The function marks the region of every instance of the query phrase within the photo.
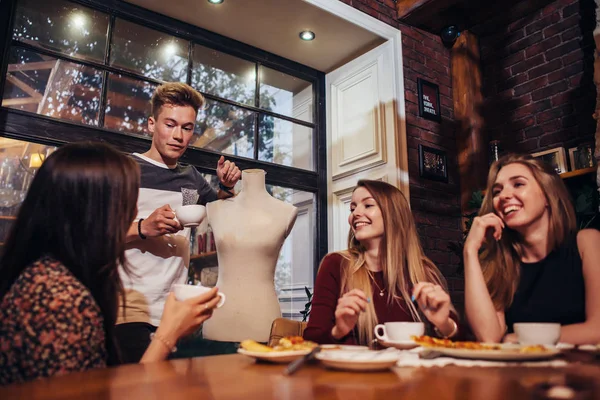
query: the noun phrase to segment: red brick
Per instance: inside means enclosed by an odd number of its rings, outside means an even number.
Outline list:
[[[573,110],[573,106],[571,104],[567,104],[560,107],[554,108],[537,114],[535,119],[538,124],[542,124],[551,120],[559,118],[566,115],[572,114]]]
[[[563,32],[561,36],[562,40],[566,42],[574,38],[581,38],[582,34],[581,35],[581,30],[579,26],[576,26]]]
[[[560,20],[560,16],[558,11],[555,12],[540,19],[538,19],[533,22],[525,27],[526,34],[529,35],[540,31],[544,28],[552,24],[556,23]]]
[[[540,42],[525,49],[525,57],[528,58],[533,57],[537,55],[542,54],[546,51],[559,45],[562,43],[560,36],[554,36],[546,39]]]
[[[528,70],[544,63],[544,58],[543,54],[539,54],[536,56],[528,59],[524,61],[518,63],[514,65],[510,68],[511,74],[515,75],[516,74],[528,71]]]
[[[503,67],[509,67],[525,59],[525,53],[524,51],[520,51],[516,53],[515,53],[504,58],[500,61],[500,65]],[[495,67],[495,64],[492,64],[488,67]]]
[[[528,128],[523,130],[523,137],[527,139],[532,138],[536,138],[543,134],[544,133],[541,127],[539,126],[534,126],[530,128]]]
[[[548,82],[551,83],[561,79],[564,79],[583,72],[584,67],[583,65],[583,61],[580,61],[573,64],[566,66],[563,68],[548,75]]]
[[[512,119],[517,119],[525,117],[548,109],[551,105],[551,101],[549,99],[545,99],[538,102],[532,103],[527,105],[523,107],[517,108],[512,114]]]
[[[579,2],[576,2],[568,6],[563,9],[563,18],[566,18],[572,15],[580,13],[579,12],[580,7]]]
[[[537,88],[544,87],[547,83],[547,79],[546,75],[541,77],[537,78],[526,83],[515,87],[514,90],[514,96],[519,96],[531,92]]]
[[[544,37],[550,37],[559,34],[561,34],[566,31],[572,27],[577,27],[579,23],[579,16],[578,15],[568,18],[564,19],[561,21],[547,27],[543,31]]]
[[[563,132],[557,132],[557,130],[561,129],[559,122],[557,125],[557,121],[553,121],[541,127],[548,133],[544,135],[539,138],[539,145],[540,149],[543,148],[553,146],[560,144],[565,140],[565,136]]]
[[[552,97],[551,102],[552,107],[556,107],[560,105],[566,104],[571,102],[572,97],[572,93],[570,92],[566,92],[559,94]]]
[[[533,116],[530,116],[513,122],[512,124],[512,128],[516,130],[521,130],[532,126],[535,124],[536,120]]]
[[[549,62],[538,67],[531,69],[528,73],[529,79],[534,79],[542,75],[545,75],[562,67],[562,62],[559,58]]]
[[[407,48],[414,49],[418,44],[418,42],[413,38],[405,34],[402,35],[403,53]]]
[[[539,136],[539,133],[536,133],[534,137],[530,139],[519,142],[518,143],[518,147],[519,151],[528,153],[537,149],[538,149],[538,140],[537,136]],[[535,128],[530,128],[533,130],[537,128],[538,127],[533,127]]]
[[[513,53],[531,46],[532,45],[541,41],[543,37],[541,32],[537,32],[524,38],[508,46],[508,52]]]
[[[425,56],[424,56],[418,52],[409,48],[404,48],[403,51],[403,55],[406,59],[410,59],[420,63],[423,64],[425,63]]]
[[[532,100],[535,101],[549,98],[553,95],[564,91],[568,89],[567,85],[564,81],[560,81],[532,92]]]
[[[557,47],[547,51],[545,54],[548,61],[552,60],[556,58],[561,57],[568,54],[572,52],[580,49],[580,44],[578,39],[573,39]]]

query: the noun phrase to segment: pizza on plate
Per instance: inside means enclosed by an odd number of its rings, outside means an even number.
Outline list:
[[[248,351],[257,352],[265,352],[263,353],[272,352],[290,351],[305,350],[310,350],[317,346],[317,343],[305,340],[300,336],[287,336],[280,339],[277,345],[271,347],[257,342],[253,340],[245,340],[240,343],[241,348]]]
[[[504,351],[510,351],[524,353],[541,353],[549,351],[545,346],[541,345],[518,346],[508,348],[499,344],[490,344],[478,342],[466,341],[452,341],[448,339],[441,339],[428,336],[413,336],[411,340],[424,347],[450,349],[473,350]]]

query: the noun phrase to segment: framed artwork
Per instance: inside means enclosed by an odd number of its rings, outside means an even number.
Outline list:
[[[533,158],[539,158],[546,163],[553,167],[556,172],[560,174],[567,172],[567,166],[565,150],[561,147],[556,148],[536,153],[532,153]]]
[[[420,78],[417,78],[418,90],[418,98],[419,116],[436,122],[441,122],[441,107],[439,90],[439,86],[435,84]]]
[[[425,146],[419,144],[419,166],[420,176],[423,178],[445,182],[448,182],[447,165],[447,159],[445,151]]]
[[[569,149],[569,156],[570,166],[572,171],[586,168],[591,167],[595,165],[594,150],[591,144],[585,144],[577,147],[573,147]]]

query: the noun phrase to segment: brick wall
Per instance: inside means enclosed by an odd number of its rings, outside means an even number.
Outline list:
[[[410,201],[425,252],[439,267],[448,280],[451,291],[458,302],[462,303],[463,280],[459,267],[459,259],[448,247],[449,243],[461,240],[459,193],[455,135],[453,125],[453,108],[449,50],[443,46],[438,36],[401,24],[395,19],[396,13],[394,0],[340,0],[382,21],[399,29],[402,33],[404,65],[405,104],[407,119],[407,137],[409,153]],[[449,183],[442,183],[420,178],[418,164],[418,143],[447,151],[448,161]],[[417,80],[418,76],[439,85],[442,116],[442,124],[432,122],[418,117],[417,95]]]
[[[485,102],[483,113],[490,139],[500,139],[505,150],[524,152],[532,152],[562,146],[567,148],[593,141],[595,125],[592,115],[594,111],[596,95],[593,83],[593,61],[594,45],[592,33],[595,25],[594,0],[556,0],[538,11],[522,18],[509,21],[504,28],[493,35],[480,38],[483,67],[483,87]]]

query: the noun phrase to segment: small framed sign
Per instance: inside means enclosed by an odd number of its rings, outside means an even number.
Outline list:
[[[425,146],[419,144],[419,166],[420,176],[424,178],[445,182],[448,182],[447,165],[447,159],[445,151]]]
[[[441,107],[439,90],[439,86],[435,84],[419,78],[417,79],[418,89],[418,96],[419,116],[436,122],[441,122]]]

